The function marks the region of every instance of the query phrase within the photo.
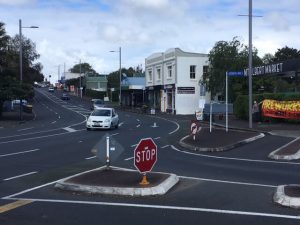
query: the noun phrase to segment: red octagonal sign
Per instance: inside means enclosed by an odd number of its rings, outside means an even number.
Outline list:
[[[157,160],[157,147],[153,140],[151,138],[147,138],[145,139],[141,139],[134,151],[134,164],[137,169],[142,173],[145,173],[151,171],[153,167]]]

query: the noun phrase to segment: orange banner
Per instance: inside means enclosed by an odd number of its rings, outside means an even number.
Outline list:
[[[263,101],[262,108],[263,115],[266,117],[283,118],[289,119],[293,119],[300,120],[300,101],[279,101],[266,99],[266,100]]]

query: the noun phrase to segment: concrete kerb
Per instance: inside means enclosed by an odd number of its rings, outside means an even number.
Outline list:
[[[288,155],[284,155],[278,154],[278,152],[287,146],[294,142],[299,140],[300,138],[300,137],[295,139],[291,142],[287,143],[287,144],[282,146],[274,151],[270,153],[268,157],[272,159],[279,160],[295,160],[300,159],[300,148],[296,153]]]
[[[215,152],[226,151],[240,146],[254,141],[258,139],[262,138],[266,135],[264,133],[260,133],[259,135],[240,141],[236,142],[236,143],[224,146],[209,148],[211,147],[200,147],[188,144],[183,141],[188,138],[191,135],[188,135],[182,138],[179,143],[180,145],[181,146],[190,150],[194,151],[211,152]]]
[[[148,187],[128,187],[106,186],[98,186],[78,184],[68,182],[69,179],[82,174],[73,175],[73,176],[65,178],[59,181],[55,184],[55,188],[63,190],[70,191],[81,192],[89,194],[101,194],[110,195],[133,196],[146,196],[163,195],[167,193],[179,180],[178,175],[172,174],[153,172],[159,174],[165,174],[169,175],[165,180],[156,186]],[[99,168],[99,170],[103,170],[106,168]],[[128,169],[116,168],[122,170],[126,170]]]
[[[277,187],[273,197],[273,201],[276,203],[280,204],[280,205],[289,207],[299,209],[300,207],[300,197],[291,197],[286,195],[285,192],[285,187],[289,186],[287,185],[281,185]],[[294,186],[298,186],[300,185],[296,185]]]

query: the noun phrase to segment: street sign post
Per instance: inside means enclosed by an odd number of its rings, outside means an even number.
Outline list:
[[[147,180],[146,173],[151,171],[155,164],[157,160],[157,147],[152,138],[147,138],[145,139],[141,139],[139,143],[136,147],[134,151],[134,163],[135,167],[139,170],[140,173],[144,174],[142,182],[139,184],[144,185],[148,185],[149,183]]]

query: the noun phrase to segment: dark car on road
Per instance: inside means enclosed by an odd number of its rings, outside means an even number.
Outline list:
[[[70,100],[69,96],[65,93],[63,93],[61,97],[62,100]]]

